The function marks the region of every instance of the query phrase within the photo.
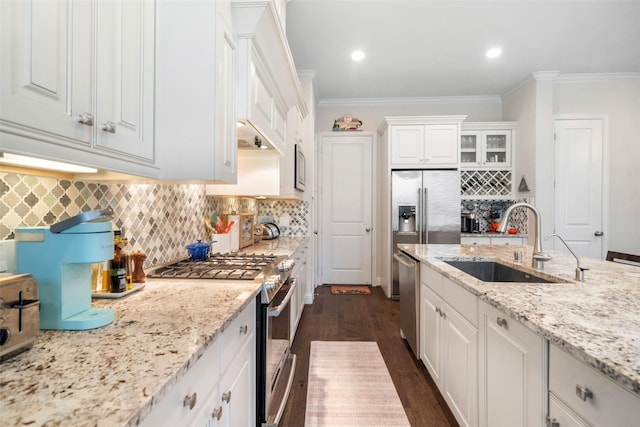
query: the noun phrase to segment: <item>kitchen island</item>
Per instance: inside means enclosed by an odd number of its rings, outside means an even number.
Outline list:
[[[587,269],[584,282],[575,281],[576,260],[571,255],[553,251],[547,251],[553,259],[545,263],[544,273],[549,279],[560,278],[566,283],[501,283],[483,282],[444,262],[444,260],[472,259],[479,260],[495,260],[515,268],[531,269],[532,246],[460,245],[398,245],[401,250],[424,263],[484,301],[516,320],[527,328],[603,374],[640,399],[640,268],[633,266],[581,257],[581,266]],[[523,252],[523,264],[519,265],[513,262],[515,250]]]
[[[136,426],[207,351],[243,310],[254,304],[261,284],[253,281],[224,281],[147,278],[144,289],[119,299],[94,299],[93,307],[109,307],[115,310],[115,321],[101,328],[85,331],[41,331],[31,349],[0,363],[0,402],[2,425],[93,426]],[[290,256],[306,238],[301,237],[264,241],[244,249],[244,253],[268,253]]]

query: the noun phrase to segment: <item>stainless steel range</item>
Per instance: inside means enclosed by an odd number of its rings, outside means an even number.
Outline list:
[[[256,363],[257,425],[268,427],[277,426],[284,410],[291,386],[295,370],[296,356],[291,354],[289,338],[290,318],[289,302],[296,282],[289,280],[290,273],[294,266],[294,261],[283,256],[259,254],[214,254],[201,261],[184,260],[157,268],[146,276],[153,278],[208,279],[219,280],[259,280],[261,284],[261,291],[256,304],[257,313]]]

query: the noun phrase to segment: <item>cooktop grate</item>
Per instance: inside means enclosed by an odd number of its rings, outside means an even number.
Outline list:
[[[199,261],[185,260],[181,261],[157,268],[146,276],[153,278],[180,278],[203,279],[249,280],[253,280],[275,261],[278,257],[271,255],[249,255],[227,254],[213,254],[208,259]]]

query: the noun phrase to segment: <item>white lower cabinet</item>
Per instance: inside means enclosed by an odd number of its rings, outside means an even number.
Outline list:
[[[292,256],[295,262],[295,266],[290,278],[295,281],[295,286],[294,293],[290,301],[290,342],[292,345],[304,308],[304,301],[307,273],[307,245],[303,244]]]
[[[156,404],[149,415],[142,420],[141,427],[180,426],[206,427],[213,426],[236,427],[255,427],[256,420],[255,381],[256,348],[255,325],[256,303],[251,303],[228,325],[222,333],[184,375]]]
[[[507,427],[520,426],[537,427],[545,424],[545,373],[544,366],[546,341],[513,319],[486,303],[481,302],[479,309],[480,313],[479,336],[479,403],[480,427]]]
[[[605,376],[552,344],[549,350],[549,427],[581,426],[606,427],[614,426],[619,427],[638,426],[640,418],[640,399],[622,388]]]
[[[478,330],[467,318],[477,319],[476,297],[448,279],[423,264],[421,268],[420,308],[420,357],[431,375],[460,425],[465,426],[477,426],[477,384],[478,375],[477,364]],[[463,308],[464,314],[456,309]]]

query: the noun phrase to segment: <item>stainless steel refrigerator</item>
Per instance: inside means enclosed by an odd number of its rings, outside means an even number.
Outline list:
[[[423,244],[440,244],[445,243],[460,244],[460,172],[456,170],[405,170],[401,171],[392,171],[391,190],[392,244],[392,299],[400,299],[398,276],[398,262],[393,256],[397,251],[397,245],[406,243]]]

